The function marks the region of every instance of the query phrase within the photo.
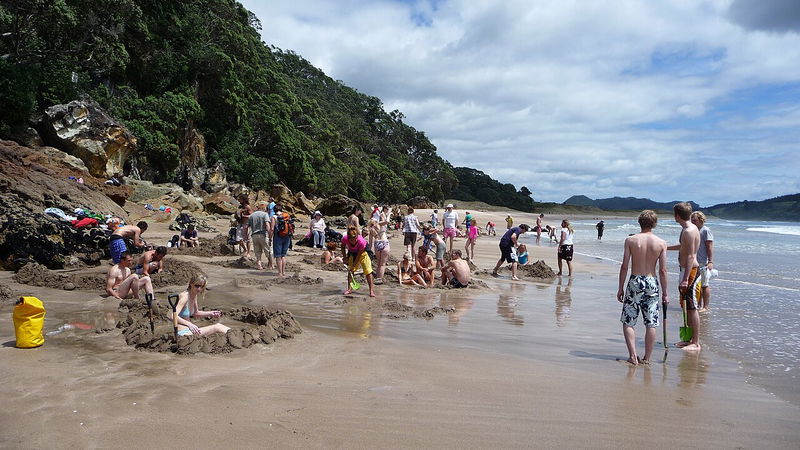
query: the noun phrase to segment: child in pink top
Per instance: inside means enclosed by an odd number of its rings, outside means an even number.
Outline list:
[[[361,267],[369,286],[369,297],[375,297],[371,260],[366,251],[367,243],[365,239],[359,235],[356,226],[349,226],[347,235],[342,238],[341,245],[341,249],[343,257],[348,266],[347,287],[343,295],[348,295],[352,293],[352,289],[350,285],[351,278],[356,270]]]
[[[474,258],[474,249],[479,233],[479,229],[477,226],[477,221],[473,218],[471,221],[467,238],[468,238],[465,245],[466,255],[466,259],[470,260]]]

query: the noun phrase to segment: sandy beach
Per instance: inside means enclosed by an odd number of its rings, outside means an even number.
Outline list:
[[[44,346],[36,349],[15,349],[11,314],[13,302],[0,303],[0,393],[4,407],[0,412],[1,448],[283,447],[298,448],[551,448],[642,448],[646,447],[797,448],[800,443],[800,408],[751,384],[736,363],[707,350],[695,356],[675,348],[663,351],[659,329],[655,363],[637,368],[616,360],[627,356],[619,321],[619,305],[615,298],[618,267],[578,256],[573,278],[512,281],[507,271],[499,277],[476,276],[486,286],[464,290],[408,288],[389,283],[376,287],[378,298],[370,301],[364,289],[344,298],[345,273],[321,269],[317,250],[296,247],[289,253],[287,273],[298,273],[300,282],[271,284],[276,272],[236,267],[236,256],[171,255],[167,258],[197,264],[209,277],[209,290],[202,306],[227,310],[243,306],[289,310],[304,330],[301,334],[266,345],[260,343],[224,354],[181,355],[137,350],[127,344],[116,324],[120,319],[119,302],[101,297],[101,292],[36,287],[15,282],[11,272],[0,272],[0,281],[19,295],[36,295],[47,307],[46,333],[73,321],[89,324],[92,330],[71,329],[48,337]],[[474,263],[481,269],[491,269],[499,256],[497,242],[505,229],[504,212],[474,212],[482,229],[488,219],[498,224],[497,237],[479,237]],[[532,261],[541,260],[556,269],[556,247],[544,238],[540,245],[528,245]],[[154,224],[145,236],[151,242],[165,242],[173,233],[163,224]],[[166,305],[166,295],[184,289],[176,285],[157,289],[156,299]],[[678,313],[673,310],[667,318],[672,339],[677,339]],[[391,254],[398,259],[403,252],[399,233],[393,233]],[[513,212],[514,223],[535,224],[535,215]],[[638,348],[643,348],[644,327],[637,325]],[[427,220],[430,210],[416,210],[417,217]],[[556,226],[561,218],[547,216],[545,222]],[[224,220],[216,227],[225,234]],[[463,251],[464,239],[455,242]]]

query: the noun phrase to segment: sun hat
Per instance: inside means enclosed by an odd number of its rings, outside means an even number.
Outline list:
[[[453,204],[448,204],[447,203],[446,208],[453,208]]]

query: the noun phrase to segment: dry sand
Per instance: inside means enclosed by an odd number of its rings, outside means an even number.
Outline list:
[[[5,296],[36,295],[46,303],[48,332],[68,322],[83,326],[49,336],[41,349],[13,349],[12,301],[0,301],[0,373],[4,408],[0,412],[0,448],[170,447],[413,448],[426,447],[501,448],[514,447],[623,448],[657,447],[796,448],[800,445],[800,409],[749,384],[735,364],[707,351],[697,356],[670,349],[665,362],[634,368],[614,359],[627,356],[617,318],[616,267],[577,258],[572,282],[565,279],[509,281],[510,274],[476,276],[485,288],[458,290],[405,288],[389,282],[377,287],[378,299],[367,299],[365,287],[352,296],[342,297],[346,274],[301,261],[319,255],[315,249],[300,249],[289,253],[293,276],[280,282],[273,270],[259,271],[247,264],[230,264],[232,256],[170,255],[172,259],[194,264],[210,276],[210,289],[200,305],[227,311],[221,322],[235,325],[254,311],[287,309],[297,319],[304,332],[267,344],[257,342],[229,353],[188,355],[140,351],[126,344],[119,302],[91,291],[19,284],[10,273],[0,273],[0,292]],[[499,256],[497,237],[480,237],[475,262],[480,269],[491,269]],[[540,260],[555,268],[555,246],[528,246],[532,261]],[[146,237],[152,242],[165,241],[174,233],[156,223]],[[160,309],[166,305],[166,294],[181,291],[183,285],[159,286],[156,297]],[[503,234],[505,213],[476,213],[481,226],[491,217]],[[534,223],[533,215],[514,214],[515,223]],[[392,241],[392,256],[399,257],[403,250],[396,236]],[[164,315],[159,326],[169,328]]]

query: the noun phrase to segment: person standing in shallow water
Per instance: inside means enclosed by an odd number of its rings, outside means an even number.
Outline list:
[[[629,352],[628,363],[635,365],[642,363],[649,364],[656,336],[656,330],[660,324],[659,293],[663,306],[669,303],[667,291],[666,242],[651,232],[657,223],[657,215],[651,210],[645,210],[639,215],[638,220],[641,229],[640,233],[630,236],[625,240],[622,264],[620,268],[618,290],[616,297],[622,305],[621,321],[626,345]],[[646,328],[645,341],[645,356],[641,360],[636,354],[635,327],[640,311]],[[627,278],[629,267],[631,275]],[[658,272],[658,279],[654,276]]]
[[[369,286],[369,297],[375,297],[374,285],[372,271],[371,260],[366,251],[367,243],[365,239],[359,235],[357,229],[351,225],[348,229],[347,233],[343,238],[341,242],[341,249],[343,257],[348,266],[347,287],[343,294],[349,296],[353,291],[350,285],[350,277],[355,275],[355,271],[360,267],[362,269]]]
[[[681,225],[682,229],[679,239],[679,244],[668,247],[668,250],[678,250],[680,271],[679,278],[679,289],[681,305],[686,307],[688,326],[693,329],[693,335],[690,341],[681,341],[675,345],[687,351],[698,351],[702,349],[699,340],[699,329],[700,325],[698,309],[698,302],[701,295],[699,268],[696,256],[700,242],[700,234],[698,229],[691,221],[692,206],[685,201],[674,205],[673,209],[675,221]]]
[[[558,276],[562,276],[562,261],[566,261],[569,271],[568,276],[572,276],[573,243],[574,230],[568,219],[564,219],[561,224],[562,225],[557,256],[558,258]]]
[[[700,280],[702,291],[701,304],[698,312],[705,312],[709,310],[711,291],[710,284],[711,272],[714,268],[713,258],[714,254],[713,249],[713,234],[709,228],[705,225],[706,221],[706,217],[703,212],[697,211],[692,213],[691,220],[694,225],[699,229],[700,235],[700,243],[697,253],[697,259],[700,269]]]
[[[604,222],[605,221],[601,220],[596,224],[597,234],[597,238],[598,240],[602,240],[604,229]]]

